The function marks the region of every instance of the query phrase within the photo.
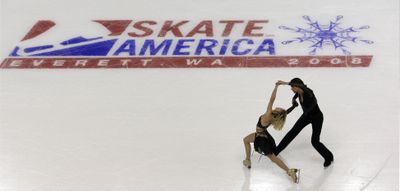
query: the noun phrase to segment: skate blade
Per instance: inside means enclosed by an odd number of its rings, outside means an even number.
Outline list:
[[[299,168],[296,172],[297,180],[296,178],[296,183],[299,183],[300,177],[300,170]]]

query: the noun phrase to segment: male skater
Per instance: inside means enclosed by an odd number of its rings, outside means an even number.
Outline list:
[[[283,84],[290,85],[292,90],[295,94],[293,98],[293,102],[296,102],[296,99],[299,98],[300,104],[303,110],[303,113],[297,121],[293,127],[285,136],[281,141],[277,147],[275,151],[276,156],[287,147],[290,142],[298,135],[303,128],[309,124],[313,125],[312,126],[312,135],[311,142],[313,146],[322,156],[325,160],[323,166],[328,167],[332,163],[334,159],[333,155],[320,141],[320,135],[322,127],[323,121],[323,114],[320,109],[317,103],[317,100],[312,90],[305,85],[302,80],[298,78],[294,78],[289,82],[279,81]]]

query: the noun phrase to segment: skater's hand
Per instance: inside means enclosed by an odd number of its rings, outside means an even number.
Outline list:
[[[296,107],[299,105],[297,101],[294,99],[292,100],[292,104],[295,108]]]
[[[283,80],[279,80],[274,84],[279,85],[283,85],[287,82],[281,81]]]

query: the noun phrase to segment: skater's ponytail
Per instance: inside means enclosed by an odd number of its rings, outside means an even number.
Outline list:
[[[279,130],[281,130],[283,127],[286,120],[287,112],[282,108],[274,108],[276,109],[272,112],[272,116],[271,123],[272,124],[274,129]]]

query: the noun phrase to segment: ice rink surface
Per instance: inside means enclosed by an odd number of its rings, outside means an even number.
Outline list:
[[[36,20],[51,19],[70,22],[98,19],[227,19],[280,19],[280,22],[307,15],[326,18],[344,15],[349,23],[359,26],[366,24],[372,26],[365,34],[375,42],[369,48],[373,57],[370,67],[360,68],[240,68],[200,69],[46,69],[22,70],[0,69],[0,191],[188,191],[233,191],[237,190],[270,191],[315,191],[319,190],[340,191],[399,191],[399,73],[399,4],[398,0],[276,1],[206,1],[192,2],[180,0],[160,1],[101,1],[1,0],[1,59],[5,59]],[[306,127],[280,156],[289,166],[301,169],[300,184],[293,184],[287,175],[267,158],[254,153],[252,157],[253,167],[249,170],[241,165],[244,155],[243,137],[254,131],[259,115],[265,111],[274,83],[279,79],[287,81],[294,77],[301,77],[314,92],[325,117],[320,141],[334,153],[335,161],[329,168],[323,169],[323,159],[311,145],[311,126]],[[301,114],[301,108],[297,108],[288,117],[285,127],[281,132],[270,129],[272,135],[278,143]],[[289,87],[281,86],[274,106],[289,107],[292,93]]]

